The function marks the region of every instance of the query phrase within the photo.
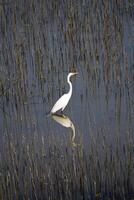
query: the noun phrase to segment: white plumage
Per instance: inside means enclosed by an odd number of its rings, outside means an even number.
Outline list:
[[[72,83],[70,81],[70,77],[77,74],[77,72],[72,72],[74,73],[69,73],[67,77],[67,81],[70,87],[69,92],[60,97],[57,102],[56,102],[51,110],[51,114],[53,114],[57,112],[58,110],[62,110],[63,111],[67,105],[72,95]]]

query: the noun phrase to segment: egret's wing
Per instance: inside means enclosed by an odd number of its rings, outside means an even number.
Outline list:
[[[64,95],[60,97],[56,103],[54,105],[51,111],[51,113],[54,113],[61,109],[65,106],[66,106],[67,102],[68,102],[68,98],[67,94],[64,94]]]

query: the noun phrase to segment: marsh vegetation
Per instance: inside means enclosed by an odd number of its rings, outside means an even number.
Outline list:
[[[70,1],[59,0],[55,1],[51,0],[31,0],[26,0],[0,1],[0,199],[4,200],[13,199],[48,199],[55,200],[59,199],[70,200],[78,199],[92,200],[96,199],[109,200],[117,199],[130,200],[134,200],[134,12],[134,5],[133,1],[119,0],[113,0],[109,1],[105,0],[92,0]],[[71,130],[61,126],[46,115],[50,110],[57,99],[69,89],[66,80],[68,72],[75,70],[79,73],[73,83],[73,94],[69,104],[64,112],[70,118],[74,125],[76,135],[75,139],[76,147],[72,146],[70,140]]]

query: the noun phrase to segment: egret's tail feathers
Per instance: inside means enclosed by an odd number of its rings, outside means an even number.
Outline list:
[[[46,115],[48,117],[49,117],[53,114],[51,112],[47,112]]]

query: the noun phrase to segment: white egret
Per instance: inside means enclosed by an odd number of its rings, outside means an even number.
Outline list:
[[[69,92],[60,97],[56,103],[54,104],[53,108],[52,108],[50,113],[53,114],[60,110],[62,110],[63,111],[67,105],[72,95],[72,83],[70,81],[70,77],[79,73],[75,72],[72,72],[70,73],[69,73],[67,77],[67,81],[70,87]]]

